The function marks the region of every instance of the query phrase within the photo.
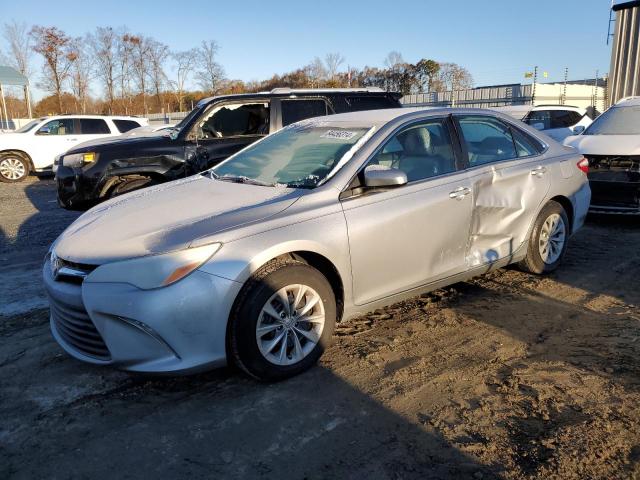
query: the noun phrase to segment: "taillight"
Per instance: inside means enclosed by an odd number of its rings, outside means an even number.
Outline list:
[[[588,174],[589,170],[589,163],[588,159],[583,157],[580,161],[577,162],[577,166],[580,170],[586,174]]]

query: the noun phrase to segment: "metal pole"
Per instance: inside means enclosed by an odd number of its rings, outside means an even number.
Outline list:
[[[566,102],[567,83],[568,79],[568,67],[566,67],[565,70],[564,79],[564,83],[562,96],[562,100],[561,104],[564,105]]]
[[[535,106],[535,94],[537,78],[538,66],[534,66],[534,72],[532,84],[531,104],[533,106]]]
[[[9,126],[9,119],[7,111],[6,103],[5,99],[4,92],[2,85],[0,83],[0,95],[2,102],[3,109],[4,115],[6,122],[6,127],[8,130]]]
[[[25,86],[27,101],[28,113],[29,119],[32,119],[32,109],[30,92],[30,88],[28,84]]]

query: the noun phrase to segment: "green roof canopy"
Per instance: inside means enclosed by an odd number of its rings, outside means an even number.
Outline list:
[[[0,65],[0,85],[9,85],[28,86],[29,83],[27,78],[12,67]]]

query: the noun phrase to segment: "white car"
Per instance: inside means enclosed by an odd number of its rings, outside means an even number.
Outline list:
[[[593,194],[591,205],[591,212],[640,215],[640,97],[629,97],[621,100],[607,110],[594,121],[582,134],[566,138],[564,144],[575,148],[589,160],[589,180]]]
[[[0,135],[0,181],[9,182],[18,182],[24,180],[30,172],[37,172],[42,173],[52,171],[55,158],[81,143],[107,137],[118,136],[132,129],[147,125],[148,121],[143,118],[121,116],[64,115],[44,117],[34,120],[13,133],[8,133]]]
[[[494,107],[493,109],[509,115],[519,119],[536,129],[546,134],[557,141],[562,142],[566,137],[577,134],[583,131],[591,124],[593,120],[585,108],[565,105],[539,105],[537,106],[522,106]]]

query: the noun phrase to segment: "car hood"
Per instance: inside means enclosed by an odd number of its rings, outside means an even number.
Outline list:
[[[167,252],[186,248],[197,239],[210,236],[231,228],[265,219],[286,209],[303,194],[304,190],[260,186],[219,181],[203,175],[196,176],[140,190],[115,198],[89,210],[68,227],[53,244],[57,256],[72,262],[97,265],[114,261]]]
[[[67,153],[77,153],[89,151],[94,148],[114,145],[119,148],[128,149],[140,147],[143,142],[146,145],[163,142],[168,140],[168,133],[165,131],[161,132],[146,132],[142,135],[129,136],[125,134],[124,135],[112,136],[94,140],[87,141],[80,144],[69,150]]]
[[[564,142],[565,145],[573,147],[579,150],[579,152],[585,155],[640,155],[640,135],[579,135],[567,137]]]

